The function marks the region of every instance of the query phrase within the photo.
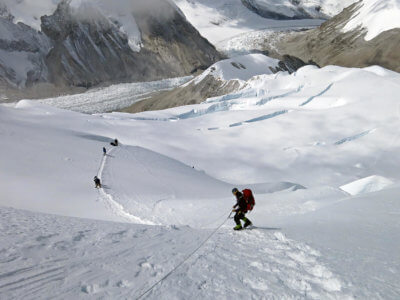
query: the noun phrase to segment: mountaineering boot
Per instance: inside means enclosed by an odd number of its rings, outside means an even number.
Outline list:
[[[249,219],[245,218],[243,220],[245,221],[244,225],[244,229],[245,228],[252,225],[252,223]]]
[[[241,230],[242,228],[243,227],[239,224],[237,225],[232,229],[237,230]]]

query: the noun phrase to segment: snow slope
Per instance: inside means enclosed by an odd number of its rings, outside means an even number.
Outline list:
[[[0,258],[2,267],[0,281],[0,291],[4,297],[29,299],[40,298],[62,299],[67,298],[81,299],[90,298],[123,298],[136,299],[183,260],[210,234],[210,230],[198,230],[187,227],[167,227],[112,223],[38,214],[7,208],[0,208],[2,241]],[[198,252],[172,274],[145,295],[145,299],[167,299],[202,298],[206,299],[227,298],[239,299],[244,297],[259,298],[294,298],[307,296],[313,298],[339,298],[346,297],[346,293],[341,292],[342,283],[321,261],[320,253],[304,244],[287,238],[276,228],[237,233],[225,228],[219,232]],[[238,261],[237,253],[247,256],[245,260]],[[247,251],[252,244],[252,252]]]
[[[400,204],[398,200],[399,188],[398,184],[381,191],[362,195],[344,200],[323,209],[300,216],[293,216],[284,221],[287,234],[293,238],[305,241],[312,247],[318,249],[327,255],[327,261],[333,273],[343,274],[342,280],[357,282],[351,289],[358,299],[398,299],[400,295],[399,283],[400,253],[400,235],[399,231],[400,225]]]
[[[7,298],[83,298],[137,298],[156,284],[145,296],[152,299],[191,298],[297,298],[330,299],[373,298],[396,299],[400,296],[399,240],[398,164],[400,111],[396,92],[400,85],[399,74],[376,66],[362,69],[352,69],[330,66],[320,69],[308,65],[291,74],[284,73],[259,75],[247,80],[245,88],[238,92],[210,99],[201,104],[135,114],[113,113],[90,115],[66,111],[33,101],[22,101],[14,106],[0,106],[0,215],[0,271],[0,293]],[[248,231],[232,232],[233,221],[226,219],[234,202],[230,191],[234,186],[252,188],[256,197],[256,209],[248,215],[257,227]],[[376,183],[381,176],[391,181],[393,185],[375,184],[373,190],[363,189],[364,194],[352,196],[340,188],[351,181],[356,186],[369,186],[358,179],[370,177]],[[103,189],[95,190],[92,180],[96,174],[102,179]],[[117,136],[122,145],[113,149],[108,143]],[[101,153],[104,145],[108,151],[106,157]]]
[[[357,6],[350,21],[345,26],[343,29],[344,32],[355,30],[360,28],[365,30],[366,34],[364,38],[366,41],[370,41],[381,33],[385,31],[400,27],[400,0],[362,0]]]

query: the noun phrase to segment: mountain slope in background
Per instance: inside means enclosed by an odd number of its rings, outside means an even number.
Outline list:
[[[290,34],[276,45],[278,52],[294,55],[302,59],[307,61],[311,59],[322,66],[331,64],[352,67],[363,67],[373,65],[379,65],[395,71],[400,71],[400,0],[363,0],[347,8],[341,13],[325,23],[318,28],[306,32]]]
[[[278,73],[280,71],[288,71],[290,74],[306,64],[301,60],[294,57],[284,56],[280,61],[261,54],[247,54],[249,55],[239,56],[217,62],[191,81],[170,91],[166,91],[137,102],[130,106],[121,110],[125,112],[137,112],[149,110],[156,110],[174,107],[184,105],[201,103],[209,98],[228,94],[239,91],[247,86],[246,81],[253,77],[258,75]]]
[[[188,20],[202,35],[219,48],[218,45],[222,42],[241,34],[245,34],[255,30],[265,30],[263,29],[277,30],[292,29],[319,26],[323,21],[318,19],[298,20],[276,20],[263,17],[246,7],[241,0],[173,0],[176,4],[186,16]],[[288,10],[287,6],[292,5],[287,1],[282,5]]]
[[[314,18],[327,19],[337,14],[345,7],[357,1],[358,0],[345,0],[341,1],[331,0],[295,0],[285,1],[263,0],[242,0],[241,2],[247,7],[258,14],[266,18],[283,19],[299,19]]]
[[[27,76],[25,70],[9,64],[10,58],[17,60],[21,54],[21,41],[26,40],[25,35],[16,42],[12,39],[2,39],[3,43],[0,58],[1,70],[4,75],[3,82],[15,87],[24,87],[33,83],[49,82],[59,86],[81,86],[85,88],[103,83],[130,81],[143,81],[182,76],[201,68],[205,69],[221,57],[212,45],[199,34],[186,20],[184,16],[174,4],[168,1],[158,0],[147,1],[145,5],[139,0],[132,1],[124,0],[115,5],[110,5],[108,1],[97,0],[93,1],[61,1],[53,14],[41,17],[41,28],[44,34],[36,32],[25,25],[15,24],[17,20],[25,18],[30,21],[26,15],[18,15],[18,19],[12,17],[12,9],[5,9],[6,5],[3,3],[4,16],[9,16],[3,20],[9,27],[3,27],[2,37],[11,36],[22,26],[29,28],[35,40],[43,39],[46,43],[40,43],[39,50],[33,49],[34,58],[30,53],[22,65],[31,67],[31,75]],[[11,7],[18,13],[29,4],[22,1],[20,11],[17,5]],[[46,8],[55,4],[50,1],[40,1]],[[36,14],[32,22],[32,26],[37,26]],[[20,76],[12,76],[13,72]],[[34,12],[40,14],[40,10]]]

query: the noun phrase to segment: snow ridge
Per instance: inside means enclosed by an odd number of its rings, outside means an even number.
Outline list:
[[[107,189],[110,189],[106,185],[102,185],[99,189],[99,196],[110,210],[116,215],[126,221],[138,224],[143,224],[154,225],[156,224],[150,221],[146,221],[129,213],[119,202],[115,201],[111,194],[107,193]],[[112,147],[111,150],[108,150],[106,155],[103,156],[99,169],[97,176],[101,181],[103,177],[103,172],[107,162],[110,157],[112,157],[111,154],[115,152],[118,153],[118,151],[116,151]],[[117,147],[123,147],[122,145]]]

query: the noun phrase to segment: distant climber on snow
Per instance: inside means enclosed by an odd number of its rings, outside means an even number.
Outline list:
[[[106,148],[104,146],[103,148],[103,155],[105,156],[107,152]]]
[[[116,138],[114,141],[110,143],[112,146],[118,146],[118,141]]]
[[[94,177],[95,187],[96,188],[101,188],[102,186],[101,187],[101,182],[99,178],[96,176]]]
[[[249,226],[253,224],[252,223],[249,219],[244,216],[247,212],[252,210],[255,204],[254,196],[253,195],[251,190],[249,189],[244,189],[241,193],[237,188],[233,188],[232,192],[235,196],[237,200],[237,202],[233,207],[233,212],[236,212],[234,219],[236,226],[232,229],[236,230],[240,230]],[[239,220],[243,220],[245,222],[242,228],[241,221]]]

